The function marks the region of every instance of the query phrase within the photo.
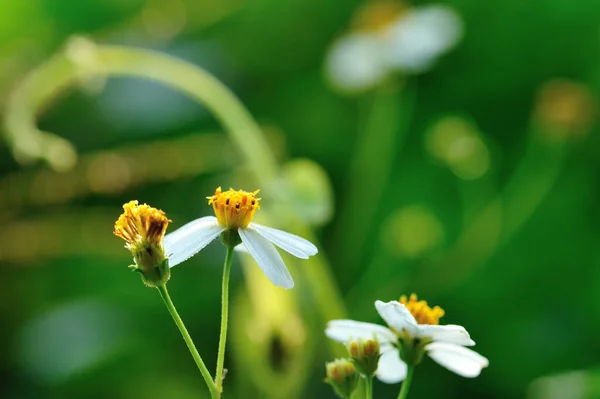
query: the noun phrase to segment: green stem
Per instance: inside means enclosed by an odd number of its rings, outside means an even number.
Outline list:
[[[217,398],[218,394],[217,389],[207,368],[197,350],[186,328],[173,303],[167,291],[166,285],[162,285],[157,288],[164,303],[180,331],[187,346],[210,391],[212,398]]]
[[[216,377],[215,382],[217,387],[219,398],[223,389],[223,379],[224,361],[226,345],[228,320],[228,310],[229,288],[229,279],[234,249],[234,246],[228,246],[227,248],[223,272],[222,289],[222,299],[221,322],[221,328],[219,345],[217,363]]]
[[[340,239],[337,244],[340,248],[344,248],[340,261],[346,268],[346,277],[350,281],[356,280],[358,269],[365,244],[375,219],[377,206],[383,197],[397,157],[406,135],[415,96],[412,88],[395,87],[377,90],[365,105],[365,118],[357,142],[355,155],[351,160],[349,167],[346,200],[339,212],[338,236]],[[356,220],[361,220],[362,229],[354,228]]]
[[[407,398],[410,387],[411,384],[414,371],[414,366],[410,365],[407,365],[407,374],[405,379],[402,384],[402,386],[398,396],[398,399],[405,399]]]
[[[367,375],[365,379],[365,398],[368,399],[372,399],[373,393],[373,376],[371,375]]]

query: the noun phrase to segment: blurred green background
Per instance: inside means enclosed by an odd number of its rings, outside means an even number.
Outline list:
[[[375,299],[389,301],[411,292],[447,310],[443,322],[465,326],[490,364],[477,379],[462,379],[427,359],[416,371],[411,398],[600,398],[600,348],[596,329],[600,324],[599,220],[600,137],[596,120],[600,72],[600,8],[594,0],[502,1],[457,0],[448,2],[463,22],[463,38],[427,70],[415,75],[396,70],[370,90],[349,95],[329,85],[323,65],[334,41],[351,30],[357,10],[370,6],[368,1],[120,0],[0,0],[0,98],[5,122],[11,97],[31,71],[74,42],[73,35],[82,35],[97,44],[119,44],[153,49],[188,61],[211,72],[238,96],[261,126],[270,149],[281,166],[273,186],[260,187],[241,152],[206,108],[176,91],[146,80],[101,75],[85,80],[36,109],[39,128],[68,140],[77,151],[77,161],[69,150],[48,156],[55,164],[13,154],[15,139],[26,133],[6,128],[0,155],[0,265],[2,273],[0,373],[2,398],[207,398],[207,390],[159,297],[126,268],[132,259],[111,231],[124,203],[134,198],[165,210],[173,222],[170,231],[195,218],[212,213],[205,199],[218,186],[263,190],[260,213],[273,225],[313,239],[321,251],[315,261],[289,263],[297,286],[291,291],[271,290],[252,265],[235,262],[225,398],[333,398],[333,392],[323,383],[325,362],[342,353],[323,336],[327,315],[381,323],[372,304]],[[215,243],[174,271],[169,287],[171,295],[210,369],[214,370],[218,341],[222,247]],[[399,387],[376,382],[375,397],[396,397]],[[414,1],[403,8],[432,4]]]

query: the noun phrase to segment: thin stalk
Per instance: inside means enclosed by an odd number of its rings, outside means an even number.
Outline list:
[[[371,375],[367,375],[365,378],[365,399],[372,399],[373,393],[373,376]]]
[[[412,380],[413,375],[414,371],[414,366],[412,365],[407,365],[407,374],[405,380],[403,381],[401,389],[398,396],[398,399],[406,399],[408,396],[408,394]]]
[[[186,344],[193,358],[205,381],[213,399],[218,397],[217,389],[207,368],[197,350],[186,328],[173,303],[167,291],[166,285],[162,285],[157,288],[164,303],[172,317],[176,325],[179,329]]]
[[[216,376],[215,381],[219,398],[223,389],[223,378],[224,362],[227,336],[228,316],[229,283],[230,272],[232,263],[232,259],[234,250],[234,246],[228,246],[227,248],[223,272],[222,289],[221,328],[217,364]]]

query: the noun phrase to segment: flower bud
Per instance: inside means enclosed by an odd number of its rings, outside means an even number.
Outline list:
[[[373,375],[377,369],[380,356],[380,345],[378,340],[375,338],[373,339],[365,340],[361,339],[355,340],[357,341],[352,340],[347,343],[347,348],[350,356],[359,372],[366,375]]]
[[[349,398],[356,388],[357,387],[359,374],[357,373],[356,368],[352,361],[348,359],[337,359],[326,364],[326,372],[327,376],[324,381],[332,386],[335,392],[342,398]]]

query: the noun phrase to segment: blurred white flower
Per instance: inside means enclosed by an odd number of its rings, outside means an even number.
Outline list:
[[[424,352],[439,364],[459,375],[472,378],[478,376],[483,368],[487,367],[489,363],[486,358],[465,347],[475,344],[464,327],[456,325],[438,325],[439,319],[445,312],[439,307],[430,308],[425,301],[418,301],[414,294],[407,300],[405,296],[398,301],[387,302],[375,301],[375,308],[390,328],[380,325],[350,320],[334,320],[329,322],[325,332],[328,337],[336,341],[345,343],[352,339],[369,339],[376,338],[380,341],[381,356],[375,376],[384,383],[397,383],[405,379],[407,371],[406,361],[416,366],[420,361]]]
[[[325,72],[333,86],[343,92],[358,92],[370,89],[394,72],[413,74],[423,72],[430,68],[437,58],[452,48],[462,37],[462,24],[460,19],[450,7],[439,5],[430,5],[402,10],[401,8],[387,7],[385,11],[397,13],[391,17],[380,12],[371,12],[373,18],[386,18],[383,24],[370,20],[366,29],[357,29],[341,37],[332,45],[325,62]]]
[[[260,199],[255,197],[258,191],[250,192],[230,190],[223,192],[219,186],[213,196],[207,198],[212,205],[216,216],[201,217],[187,224],[164,237],[164,244],[170,267],[176,266],[194,255],[215,239],[225,233],[233,243],[241,245],[253,258],[269,279],[276,285],[285,288],[292,288],[294,284],[293,280],[274,244],[289,253],[301,259],[307,259],[319,251],[312,243],[298,236],[276,229],[264,226],[251,222],[253,215],[259,207],[258,203]]]

